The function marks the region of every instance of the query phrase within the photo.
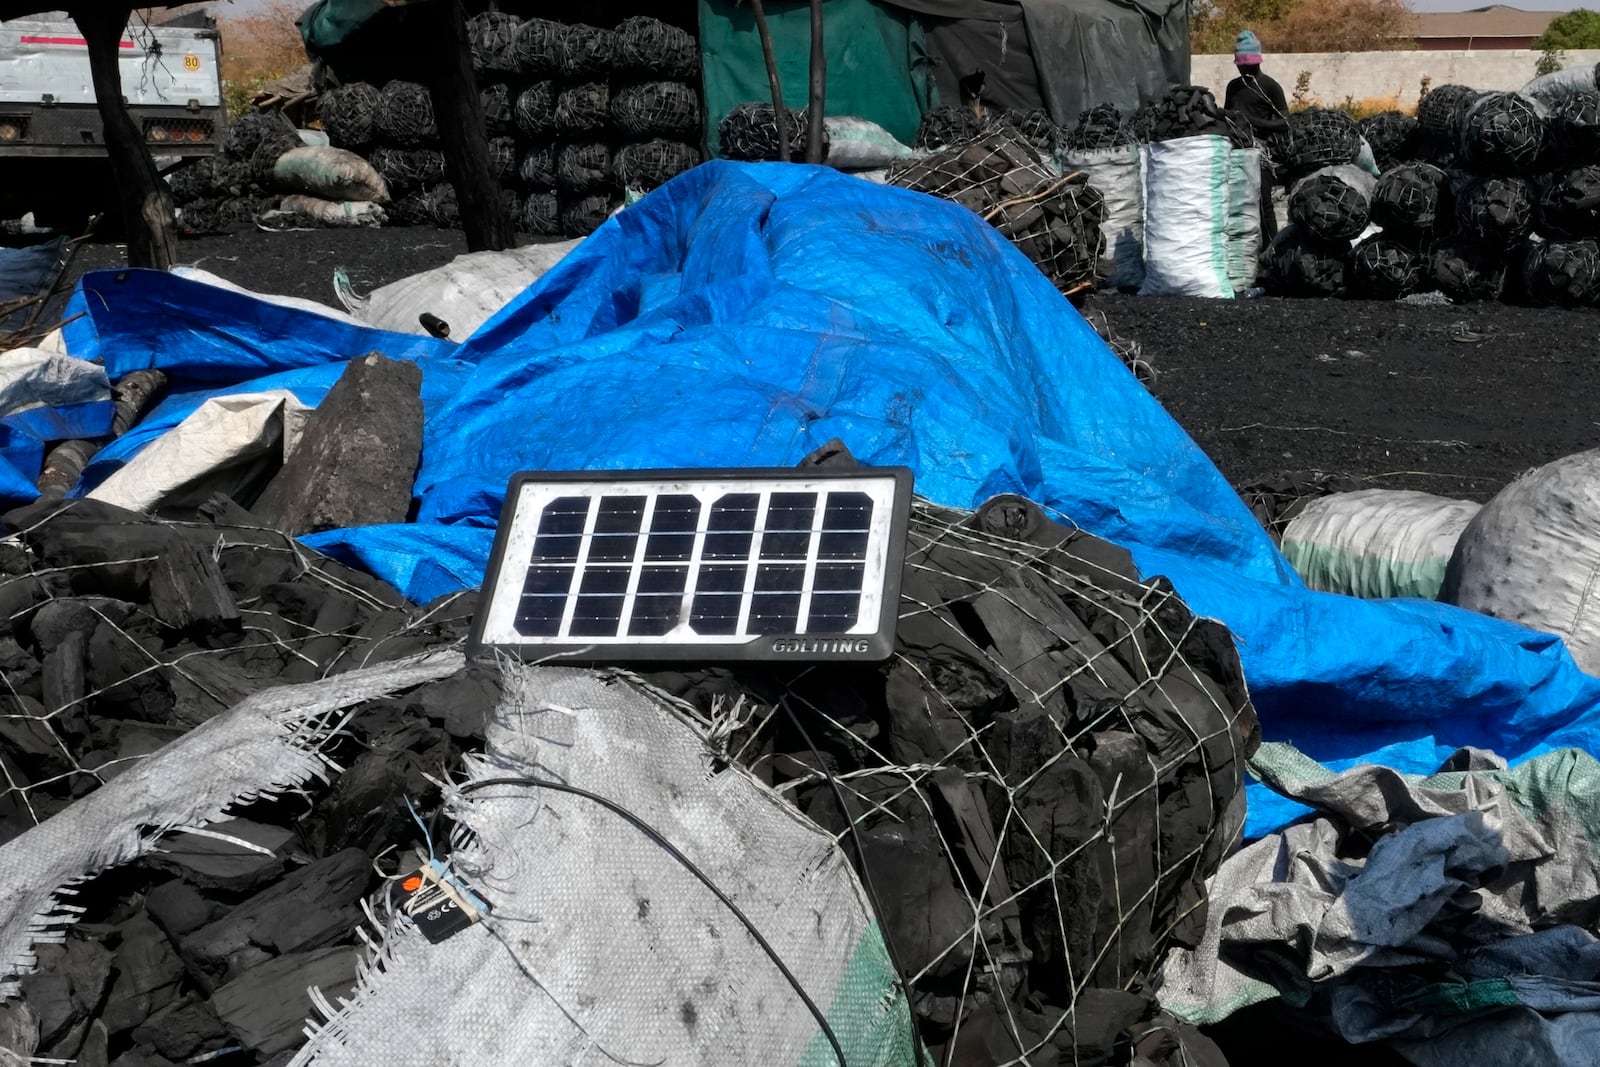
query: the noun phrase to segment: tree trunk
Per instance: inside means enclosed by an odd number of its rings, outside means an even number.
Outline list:
[[[131,6],[102,6],[90,0],[71,14],[87,45],[94,91],[104,130],[105,143],[126,231],[129,266],[169,269],[175,260],[174,219],[171,195],[155,165],[142,134],[125,107],[119,67],[120,44],[132,11]]]
[[[824,51],[824,33],[823,0],[810,0],[810,33],[811,41],[809,75],[810,81],[808,107],[808,121],[806,151],[806,163],[821,164],[824,160],[824,148],[823,141],[826,100],[826,61]]]
[[[442,152],[455,190],[469,251],[502,250],[515,245],[514,227],[491,169],[481,103],[472,64],[470,43],[460,0],[436,0],[419,6],[427,14],[414,25],[419,51],[425,60]]]
[[[791,154],[786,110],[783,101],[781,83],[776,63],[771,35],[766,18],[762,0],[751,0],[751,6],[768,74],[774,109],[774,117],[779,148],[778,158],[782,161],[790,161]]]

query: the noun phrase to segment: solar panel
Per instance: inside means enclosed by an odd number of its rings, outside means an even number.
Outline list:
[[[832,471],[781,469],[528,473],[516,475],[509,488],[472,638],[473,652],[501,651],[533,658],[560,656],[583,662],[678,660],[883,660],[892,651],[911,491],[911,472],[903,467]]]

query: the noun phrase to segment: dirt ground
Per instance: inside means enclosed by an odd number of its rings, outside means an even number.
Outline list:
[[[1158,372],[1153,391],[1236,486],[1285,471],[1313,470],[1352,476],[1364,484],[1486,500],[1522,470],[1595,445],[1600,438],[1600,313],[1485,305],[1462,307],[1269,298],[1228,302],[1101,295],[1093,296],[1085,309],[1102,311],[1114,332],[1139,342]],[[332,271],[343,266],[359,292],[441,264],[466,249],[459,232],[397,228],[274,233],[251,231],[183,241],[181,259],[249,288],[333,303]],[[121,248],[101,243],[80,250],[73,273],[123,265]]]

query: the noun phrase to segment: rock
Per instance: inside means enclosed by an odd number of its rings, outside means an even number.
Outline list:
[[[228,819],[212,824],[207,828],[212,832],[236,837],[266,850],[266,854],[215,837],[186,833],[176,833],[163,839],[160,850],[151,857],[152,865],[178,874],[198,888],[231,891],[250,890],[281,874],[285,864],[282,852],[295,838],[291,830],[241,819]]]
[[[181,1061],[200,1053],[214,1051],[227,1045],[230,1039],[228,1031],[208,1001],[192,996],[175,1002],[154,1015],[133,1031],[133,1038],[139,1044],[150,1048],[170,1060]]]
[[[48,1048],[67,1036],[74,1026],[85,1021],[104,996],[110,977],[113,955],[100,943],[70,936],[65,944],[37,946],[38,970],[20,980],[23,998],[38,1018],[40,1048]]]
[[[392,360],[375,353],[353,360],[307,422],[300,443],[253,508],[273,526],[293,536],[330,529],[405,521],[410,509],[413,483],[421,451],[423,412],[420,396],[421,372],[415,363]]]
[[[217,990],[211,1001],[218,1014],[246,1048],[264,1057],[271,1057],[303,1043],[303,1027],[313,1008],[306,990],[317,987],[332,1001],[349,994],[355,984],[359,957],[353,948],[346,947],[286,955],[256,967]]]
[[[115,952],[115,977],[99,1020],[110,1034],[121,1034],[132,1030],[153,1014],[164,1009],[177,1000],[185,972],[183,964],[167,937],[148,915],[140,914],[120,925],[121,941]]]
[[[222,982],[235,977],[234,956],[254,946],[277,955],[320,948],[349,934],[363,920],[359,904],[373,876],[369,858],[363,850],[351,848],[296,871],[213,922],[184,938],[179,947],[183,954],[199,971]]]

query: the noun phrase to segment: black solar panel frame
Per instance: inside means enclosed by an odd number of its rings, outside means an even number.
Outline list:
[[[893,653],[913,484],[913,473],[906,467],[864,467],[848,470],[805,468],[697,468],[602,471],[520,472],[510,480],[467,649],[474,660],[500,656],[581,665],[624,665],[695,662],[716,663],[759,661],[820,662],[882,662]],[[643,644],[608,636],[585,640],[571,635],[550,638],[528,637],[518,641],[486,640],[485,631],[493,603],[503,581],[511,580],[514,588],[499,595],[524,597],[536,567],[531,563],[517,575],[508,572],[507,551],[525,487],[595,486],[602,494],[608,485],[649,484],[657,499],[679,495],[672,487],[685,483],[760,484],[775,494],[787,491],[782,487],[819,483],[831,484],[830,493],[848,492],[851,482],[892,481],[878,624],[874,632],[851,634],[799,634],[790,629],[752,635],[746,642],[694,641]],[[764,552],[728,558],[780,569],[785,559]],[[593,571],[586,559],[582,585],[559,596],[562,605],[584,590]],[[716,557],[703,542],[697,567],[716,566]],[[649,533],[662,534],[658,527],[631,535],[647,537],[646,558],[655,550]],[[741,532],[747,540],[753,531],[731,530],[727,551],[733,551]],[[782,619],[783,604],[767,603],[761,609]],[[818,535],[818,567],[825,567],[822,544],[830,531]],[[697,582],[693,610],[698,612],[704,585]],[[771,601],[779,601],[786,590],[765,590]],[[632,622],[649,618],[639,613],[636,595]],[[541,519],[560,498],[552,498],[541,510]],[[863,599],[873,590],[857,585]],[[609,576],[601,573],[596,580],[597,589]],[[753,596],[751,618],[757,617]]]

